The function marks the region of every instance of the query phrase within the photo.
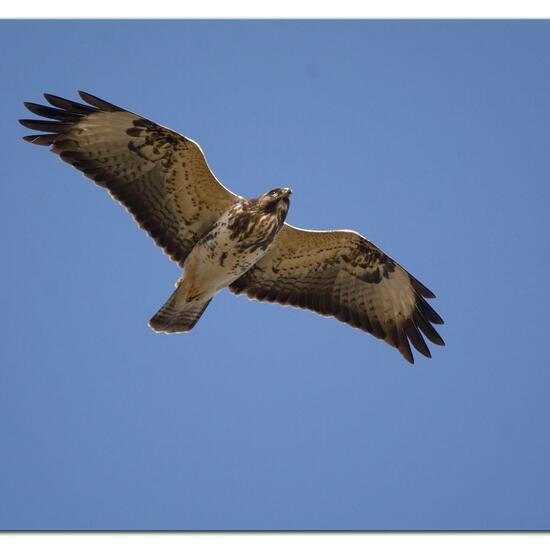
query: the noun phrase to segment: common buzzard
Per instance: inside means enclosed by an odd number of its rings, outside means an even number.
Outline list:
[[[192,329],[215,294],[226,286],[235,294],[245,293],[249,298],[303,308],[334,318],[372,334],[398,349],[408,362],[414,362],[409,342],[424,356],[431,356],[422,334],[436,345],[445,344],[432,325],[444,322],[427,302],[434,294],[376,246],[356,232],[347,230],[323,231],[304,230],[285,223],[291,191],[287,188],[274,189],[255,199],[246,199],[232,193],[219,182],[211,171],[198,144],[186,137],[140,116],[84,92],[79,92],[86,105],[45,93],[49,106],[24,103],[30,111],[49,120],[19,120],[23,126],[43,133],[23,137],[28,142],[52,147],[52,151],[103,187],[133,215],[137,222],[184,271],[174,292],[149,322],[153,330],[163,332],[185,332]]]

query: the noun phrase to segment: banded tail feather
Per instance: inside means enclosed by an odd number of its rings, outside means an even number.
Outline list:
[[[149,321],[149,325],[155,332],[174,333],[188,332],[194,327],[211,301],[211,298],[206,301],[200,301],[182,302],[181,297],[178,287],[165,303]]]

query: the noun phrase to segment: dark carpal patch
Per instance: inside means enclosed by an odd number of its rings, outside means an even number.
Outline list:
[[[350,267],[354,268],[354,274],[358,270],[362,270],[359,278],[364,281],[370,283],[377,284],[381,282],[383,278],[388,279],[395,270],[395,262],[389,258],[382,252],[371,246],[367,246],[362,242],[358,242],[356,246],[342,254],[342,258]]]

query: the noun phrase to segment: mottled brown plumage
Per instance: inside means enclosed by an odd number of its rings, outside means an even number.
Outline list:
[[[419,352],[427,357],[431,356],[419,329],[434,343],[440,345],[445,344],[430,323],[441,324],[442,320],[423,298],[434,298],[433,293],[408,273],[398,264],[362,236],[352,231],[308,231],[285,224],[269,251],[243,276],[230,285],[230,290],[236,294],[245,293],[250,298],[303,308],[328,316],[333,316],[343,322],[371,333],[397,348],[409,362],[413,362],[409,340]]]
[[[150,322],[152,329],[165,332],[184,332],[192,329],[216,293],[227,285],[234,294],[244,293],[250,298],[303,308],[329,316],[370,333],[397,348],[410,363],[414,362],[410,343],[423,355],[431,357],[423,335],[436,345],[445,344],[432,325],[444,323],[427,302],[434,294],[372,243],[354,231],[309,231],[284,224],[289,205],[290,189],[275,189],[255,199],[245,199],[230,192],[213,175],[198,144],[184,136],[87,93],[79,92],[86,105],[45,93],[49,106],[25,103],[30,112],[50,120],[20,120],[22,125],[42,133],[24,137],[26,141],[51,147],[55,153],[103,187],[129,210],[139,224],[185,271],[175,291]]]
[[[234,202],[238,197],[220,184],[210,170],[198,144],[175,132],[81,91],[80,96],[92,106],[77,103],[45,93],[46,100],[58,109],[25,102],[27,108],[38,115],[63,121],[21,120],[21,124],[30,129],[52,133],[26,136],[24,140],[41,145],[52,145],[52,151],[100,185],[107,188],[110,194],[127,208],[142,228],[146,230],[171,258],[181,265],[196,242]]]

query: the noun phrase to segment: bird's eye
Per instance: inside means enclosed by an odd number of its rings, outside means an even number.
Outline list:
[[[269,195],[273,197],[276,197],[278,193],[276,190],[273,190],[269,192]]]

